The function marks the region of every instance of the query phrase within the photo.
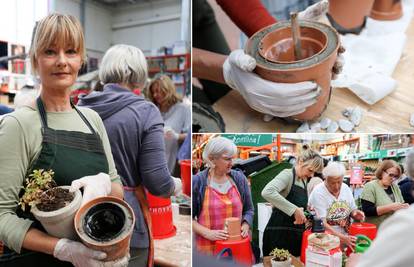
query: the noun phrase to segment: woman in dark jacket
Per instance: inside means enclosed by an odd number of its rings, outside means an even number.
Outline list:
[[[232,159],[236,155],[237,149],[234,143],[229,139],[222,137],[217,137],[210,140],[203,151],[203,158],[209,167],[193,176],[193,192],[192,196],[193,200],[193,229],[196,235],[196,244],[199,251],[206,254],[213,254],[215,247],[215,241],[220,240],[227,240],[228,234],[224,227],[225,219],[229,217],[239,217],[241,222],[241,237],[247,237],[253,221],[254,209],[252,201],[251,194],[247,179],[241,171],[232,170]]]
[[[164,124],[158,108],[150,102],[132,92],[133,88],[143,88],[147,77],[147,62],[141,50],[135,47],[126,45],[115,45],[106,52],[100,68],[99,77],[104,85],[103,92],[94,92],[87,96],[80,99],[79,105],[89,107],[97,112],[101,117],[107,131],[116,167],[124,185],[126,200],[134,210],[136,218],[136,224],[131,241],[131,256],[130,265],[135,266],[151,265],[153,257],[152,242],[147,223],[149,215],[144,203],[145,199],[143,187],[156,196],[168,197],[181,189],[181,180],[176,178],[172,179],[168,169],[165,155],[164,134],[163,128]]]

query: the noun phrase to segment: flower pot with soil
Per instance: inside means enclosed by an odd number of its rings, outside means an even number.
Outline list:
[[[335,29],[328,25],[319,22],[299,20],[301,49],[302,59],[296,59],[294,52],[291,23],[287,21],[280,22],[266,27],[260,30],[249,39],[246,45],[245,52],[254,58],[257,62],[255,72],[264,79],[276,82],[287,83],[294,83],[306,81],[315,81],[322,89],[321,93],[316,103],[306,109],[304,112],[291,117],[296,120],[303,121],[312,120],[318,118],[326,108],[329,102],[331,94],[331,88],[330,84],[332,75],[332,69],[336,60],[339,47],[339,36]]]
[[[50,189],[41,194],[41,202],[33,207],[32,207],[31,211],[35,218],[40,221],[42,225],[50,235],[60,238],[76,239],[76,235],[73,223],[73,219],[81,204],[82,198],[82,193],[78,190],[72,193],[69,190],[70,186],[58,186]]]
[[[331,24],[339,33],[343,34],[350,33],[359,34],[364,27],[366,23],[367,16],[369,16],[371,12],[374,0],[330,0],[329,3],[329,8],[327,16]]]
[[[402,2],[401,0],[375,0],[375,2],[371,12],[370,17],[377,20],[396,20],[402,17],[403,13]]]
[[[289,250],[275,248],[271,251],[270,256],[272,256],[271,261],[272,267],[290,267],[291,265],[291,257],[289,252],[287,251]]]
[[[104,251],[107,255],[106,261],[112,261],[126,256],[129,251],[130,240],[135,224],[135,217],[132,209],[126,202],[121,199],[107,196],[94,199],[88,202],[79,209],[75,216],[74,222],[76,231],[81,240],[86,246],[95,250]]]
[[[42,225],[50,235],[60,238],[66,238],[73,239],[77,237],[74,229],[73,220],[76,212],[79,208],[81,204],[82,196],[79,190],[73,193],[69,192],[70,186],[59,186],[58,188],[56,183],[53,179],[54,172],[51,170],[48,171],[41,169],[39,170],[34,170],[26,180],[26,184],[24,189],[24,193],[20,200],[19,204],[23,211],[28,211],[29,207],[31,212],[34,216]]]

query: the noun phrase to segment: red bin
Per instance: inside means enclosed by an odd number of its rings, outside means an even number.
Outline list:
[[[375,224],[368,223],[364,223],[358,222],[360,223],[352,223],[349,228],[349,235],[355,236],[358,235],[364,235],[373,240],[375,239],[377,232],[377,228]]]
[[[146,191],[149,205],[149,210],[151,218],[152,223],[152,234],[154,239],[162,239],[170,237],[176,235],[176,228],[173,224],[173,219],[171,202],[171,198],[165,198],[157,197],[153,195]]]
[[[166,198],[158,197],[153,195],[147,191],[146,192],[147,198],[149,207],[152,208],[151,207],[155,208],[156,207],[163,207],[171,205],[171,201],[170,197]]]
[[[183,193],[189,196],[191,196],[191,160],[181,160],[180,163],[181,177],[183,185]]]
[[[220,253],[223,249],[230,248],[232,252],[233,258],[235,262],[245,265],[250,266],[254,263],[253,253],[252,250],[249,237],[239,240],[231,241],[223,240],[225,241],[220,240],[215,242],[215,251],[214,255],[216,255]]]

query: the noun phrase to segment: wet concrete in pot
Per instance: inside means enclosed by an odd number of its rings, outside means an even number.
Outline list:
[[[92,207],[86,214],[84,221],[84,228],[87,235],[93,239],[97,241],[107,241],[111,240],[115,238],[122,232],[125,221],[125,215],[122,209],[118,206],[112,203],[103,203]]]
[[[330,83],[332,72],[332,68],[336,60],[339,43],[339,36],[335,29],[325,24],[311,21],[298,21],[301,28],[301,36],[302,52],[305,54],[303,59],[295,60],[293,52],[293,43],[291,35],[290,21],[284,21],[269,26],[256,33],[251,37],[246,45],[245,52],[255,58],[257,65],[255,71],[258,75],[265,79],[277,82],[295,83],[305,81],[315,81],[323,89],[319,97],[317,103],[307,108],[303,113],[291,117],[298,121],[311,120],[319,117],[326,108],[330,98],[331,90]]]

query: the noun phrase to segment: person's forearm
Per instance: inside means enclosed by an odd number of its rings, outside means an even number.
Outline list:
[[[223,65],[228,55],[223,55],[216,53],[200,49],[193,48],[193,77],[200,78],[198,79],[203,79],[225,84],[223,73]]]
[[[203,226],[196,221],[197,220],[192,220],[192,225],[193,231],[197,234],[201,236],[204,236],[205,232],[209,229],[204,226]]]
[[[34,228],[32,228],[28,230],[26,234],[23,242],[22,247],[29,250],[40,252],[53,255],[54,249],[59,239],[55,237],[53,237],[41,231]]]
[[[110,196],[113,196],[122,199],[124,198],[124,193],[123,186],[120,184],[116,182],[112,182],[111,185],[111,189]]]
[[[394,204],[387,204],[389,205],[378,206],[377,209],[377,214],[380,216],[394,211],[392,205]]]
[[[337,236],[339,238],[343,237],[342,236],[342,234],[335,230],[332,226],[328,224],[326,220],[324,218],[323,223],[324,221],[325,230],[329,231],[331,234]]]

